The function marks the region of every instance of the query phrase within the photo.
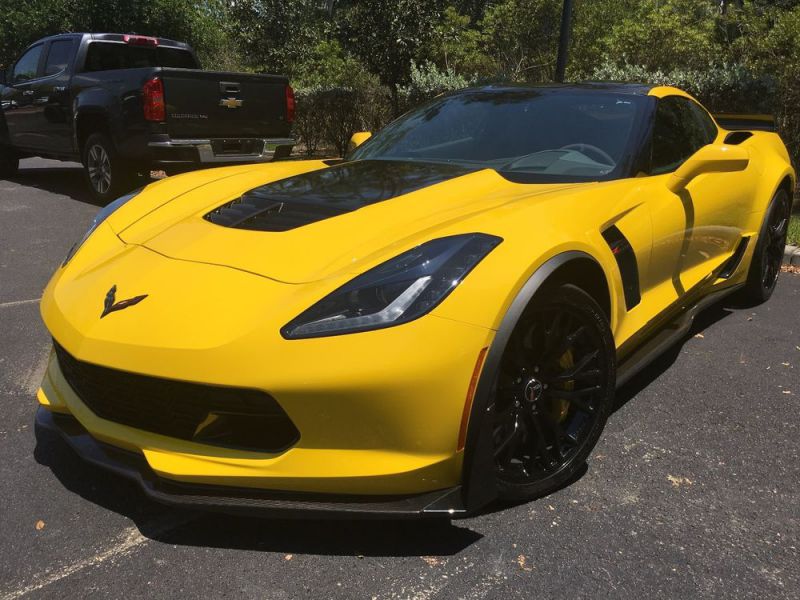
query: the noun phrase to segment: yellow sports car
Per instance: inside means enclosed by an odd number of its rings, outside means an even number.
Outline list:
[[[160,180],[105,207],[51,279],[40,309],[55,346],[38,397],[37,424],[60,432],[84,459],[138,481],[148,495],[164,502],[234,511],[263,510],[382,515],[464,515],[497,498],[519,501],[541,496],[567,483],[585,463],[613,407],[615,390],[670,344],[683,337],[697,310],[736,290],[755,303],[771,297],[780,268],[795,175],[782,140],[756,117],[729,117],[727,130],[691,97],[676,88],[612,83],[538,87],[484,87],[445,95],[405,115],[374,135],[356,134],[348,159],[291,161],[213,169]]]

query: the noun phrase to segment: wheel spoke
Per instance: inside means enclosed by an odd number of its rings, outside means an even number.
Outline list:
[[[514,451],[522,441],[523,431],[520,425],[519,421],[515,421],[514,426],[510,434],[505,437],[501,443],[497,445],[494,454],[496,458],[502,456],[507,451]]]
[[[558,360],[569,350],[574,346],[579,337],[583,335],[586,331],[585,327],[581,326],[574,331],[562,339],[560,344],[557,346],[555,351],[547,354],[547,357],[552,360]]]
[[[586,396],[590,396],[601,390],[603,386],[597,385],[584,388],[569,390],[554,388],[551,389],[549,393],[551,397],[559,399],[569,400],[570,401],[582,398]]]
[[[542,458],[548,459],[550,467],[553,462],[560,462],[563,457],[561,449],[560,437],[557,424],[553,423],[547,416],[546,413],[539,412],[535,413],[530,413],[531,421],[536,431],[537,444],[543,455]]]

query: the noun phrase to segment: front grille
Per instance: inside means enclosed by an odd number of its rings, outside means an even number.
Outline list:
[[[299,432],[275,399],[263,392],[257,390],[206,385],[140,375],[83,362],[70,355],[63,347],[54,341],[56,354],[60,368],[67,382],[87,407],[100,418],[146,431],[184,440],[213,445],[266,452],[280,452],[295,444],[299,438]]]

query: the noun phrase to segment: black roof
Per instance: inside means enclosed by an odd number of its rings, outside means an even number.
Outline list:
[[[603,81],[592,81],[588,82],[569,83],[523,84],[497,84],[468,88],[459,91],[503,91],[527,89],[551,93],[567,93],[579,91],[587,91],[610,92],[621,94],[637,95],[641,96],[646,95],[656,86],[650,84]]]
[[[31,46],[39,43],[61,38],[90,36],[92,40],[105,41],[111,41],[122,42],[125,35],[141,35],[147,37],[153,37],[158,40],[159,45],[163,46],[179,48],[189,48],[188,44],[184,42],[167,38],[134,33],[130,32],[126,33],[102,33],[80,32],[64,32],[47,36],[36,41]]]

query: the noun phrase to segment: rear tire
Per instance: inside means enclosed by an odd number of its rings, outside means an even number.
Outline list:
[[[131,166],[119,156],[115,147],[107,135],[103,133],[94,133],[87,138],[83,152],[83,160],[85,177],[94,198],[103,204],[107,204],[135,187],[136,172]]]
[[[790,206],[789,197],[785,190],[779,190],[773,198],[766,212],[751,262],[746,283],[741,293],[743,299],[752,304],[759,304],[767,301],[774,292],[779,274],[788,232],[788,224],[790,216]]]
[[[0,178],[9,178],[14,176],[18,171],[19,163],[19,159],[18,157],[11,148],[0,146]]]
[[[551,493],[570,481],[583,469],[585,462],[598,440],[613,406],[616,376],[616,350],[608,319],[596,300],[575,285],[563,285],[544,293],[528,308],[511,336],[503,357],[491,408],[497,488],[501,498],[513,501],[526,501]]]

